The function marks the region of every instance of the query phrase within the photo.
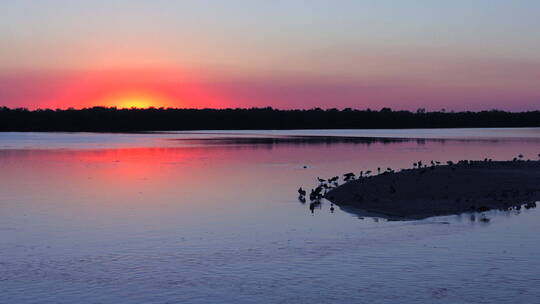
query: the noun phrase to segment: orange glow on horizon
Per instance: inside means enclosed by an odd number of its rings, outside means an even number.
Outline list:
[[[128,70],[84,71],[62,74],[51,74],[47,76],[43,76],[51,86],[26,96],[26,103],[35,105],[31,108],[42,108],[61,109],[74,108],[79,109],[97,106],[123,108],[146,108],[151,107],[158,108],[162,107],[167,108],[223,108],[231,102],[226,95],[204,81],[209,78],[186,70],[167,69],[159,70]]]
[[[108,107],[116,107],[121,109],[138,108],[148,108],[152,107],[157,108],[164,107],[168,107],[172,104],[166,98],[160,97],[155,94],[141,93],[121,93],[119,94],[115,94],[96,102],[96,104],[101,105]]]

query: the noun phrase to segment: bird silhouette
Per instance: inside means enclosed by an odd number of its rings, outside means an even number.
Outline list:
[[[355,174],[351,172],[349,173],[344,174],[344,180],[347,181],[348,181],[355,178]]]
[[[332,183],[337,181],[339,178],[339,176],[335,176],[333,177],[328,179],[328,182]]]

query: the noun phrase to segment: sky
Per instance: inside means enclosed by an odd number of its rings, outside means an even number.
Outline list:
[[[540,0],[393,0],[273,0],[188,0],[178,1],[156,0],[19,0],[0,2],[0,106],[36,108],[79,108],[95,106],[221,108],[237,107],[314,108],[384,108],[415,110],[420,107],[432,110],[481,110],[498,109],[516,111],[540,109]]]

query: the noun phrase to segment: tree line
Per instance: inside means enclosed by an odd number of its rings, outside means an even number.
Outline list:
[[[156,108],[140,109],[122,109],[102,107],[96,107],[80,109],[45,109],[29,110],[25,108],[14,108],[0,107],[0,131],[55,131],[122,132],[186,130],[231,130],[254,129],[360,129],[429,128],[468,128],[491,127],[540,127],[540,111],[516,112],[508,112],[497,110],[474,112],[452,112],[440,111],[430,112],[420,109],[415,112],[384,108],[380,110],[334,109],[323,109],[317,108],[309,109],[283,110],[270,108],[198,109]]]

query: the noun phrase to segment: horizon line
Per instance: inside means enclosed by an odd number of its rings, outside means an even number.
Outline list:
[[[449,110],[445,109],[435,110],[429,110],[425,108],[419,108],[415,110],[399,109],[394,109],[390,107],[383,107],[378,109],[366,108],[337,107],[327,108],[316,107],[308,108],[280,108],[271,106],[259,107],[226,107],[222,108],[216,107],[206,107],[202,108],[188,107],[157,107],[153,106],[145,107],[128,107],[106,106],[97,105],[90,107],[74,108],[76,107],[58,108],[35,108],[33,109],[25,107],[10,107],[0,105],[0,110],[19,110],[32,112],[47,111],[80,111],[96,109],[119,110],[126,110],[133,111],[137,110],[141,111],[150,110],[209,110],[270,110],[287,112],[285,111],[333,111],[346,112],[350,111],[359,112],[405,112],[421,114],[430,113],[470,113],[493,112],[520,113],[539,112],[540,108],[533,110],[520,110],[514,111],[497,109],[497,108],[477,110]]]

